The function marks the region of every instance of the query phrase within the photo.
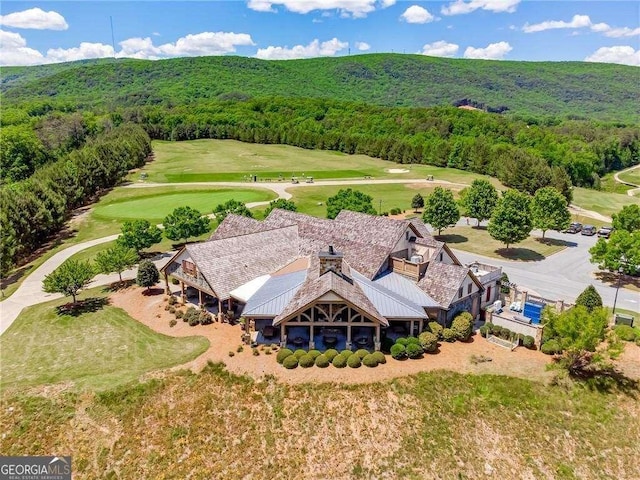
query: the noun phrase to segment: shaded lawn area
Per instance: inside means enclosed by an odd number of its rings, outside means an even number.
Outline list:
[[[460,226],[443,230],[443,234],[434,238],[448,243],[450,247],[494,258],[524,261],[539,261],[572,245],[572,242],[562,240],[550,239],[543,240],[537,237],[530,237],[525,240],[506,249],[504,244],[492,238],[484,227],[478,228],[463,226]]]
[[[595,211],[604,215],[610,216],[614,213],[618,213],[624,205],[638,204],[638,198],[619,193],[612,193],[577,187],[573,189],[573,203],[584,209]]]
[[[622,275],[620,278],[618,272],[601,271],[595,272],[595,277],[599,280],[614,287],[617,286],[619,280],[620,282],[620,287],[631,290],[640,292],[640,277],[635,277],[628,275]]]
[[[79,298],[83,300],[91,299],[82,310],[63,312],[68,299],[61,299],[30,307],[24,310],[12,325],[0,338],[0,352],[2,364],[2,377],[0,381],[2,388],[49,384],[72,381],[78,388],[100,390],[137,379],[144,372],[182,364],[194,359],[208,348],[209,340],[199,336],[175,338],[159,334],[131,318],[125,311],[108,305],[107,289],[95,288],[82,293]]]

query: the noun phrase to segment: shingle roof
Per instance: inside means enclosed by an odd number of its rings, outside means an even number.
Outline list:
[[[292,226],[272,230],[268,230],[251,234],[187,245],[186,249],[201,273],[221,300],[229,297],[229,292],[259,276],[268,274],[283,267],[299,256],[299,247],[298,230],[296,226]]]
[[[445,308],[449,307],[457,295],[459,289],[469,272],[469,268],[461,266],[435,262],[431,262],[428,267],[424,277],[418,282],[418,286]]]
[[[353,271],[353,278],[354,280],[372,303],[380,314],[387,318],[427,318],[425,311],[421,306],[414,303],[410,300],[361,275]]]
[[[240,235],[244,235],[264,230],[264,227],[260,221],[250,218],[230,213],[224,219],[217,228],[214,233],[210,236],[210,240],[215,240],[233,237]]]
[[[259,289],[255,293],[248,301],[242,313],[245,316],[276,316],[280,314],[293,297],[305,280],[307,275],[307,270],[301,270],[296,272],[272,277]]]
[[[290,316],[302,310],[308,305],[329,292],[333,292],[366,314],[372,319],[377,321],[383,325],[388,325],[388,321],[380,314],[359,286],[355,283],[332,271],[330,271],[316,278],[314,278],[310,275],[298,290],[283,311],[274,319],[273,324],[276,325]],[[310,269],[310,274],[314,271]]]
[[[433,238],[426,225],[420,218],[414,218],[410,220],[410,222],[413,226],[423,238],[427,239],[429,238]]]
[[[384,216],[375,216],[346,210],[342,210],[335,219],[334,223],[342,224],[341,233],[350,240],[354,240],[366,238],[367,243],[379,245],[392,249],[396,245],[410,223],[409,221],[392,219]]]
[[[401,296],[422,307],[440,307],[439,303],[418,286],[416,282],[402,275],[392,272],[390,272],[375,279],[374,283],[378,284],[391,291]]]

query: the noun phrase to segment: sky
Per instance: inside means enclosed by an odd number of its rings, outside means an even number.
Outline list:
[[[453,0],[449,1],[351,0],[257,0],[195,1],[22,1],[3,1],[0,5],[0,65],[34,65],[106,57],[149,59],[211,55],[238,55],[268,60],[352,55],[367,53],[390,52],[457,58],[539,61],[590,61],[640,66],[640,2],[636,0],[609,1]]]

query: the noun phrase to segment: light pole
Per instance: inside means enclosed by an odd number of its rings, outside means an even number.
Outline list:
[[[613,313],[615,316],[615,311],[616,307],[618,292],[620,287],[621,281],[621,277],[624,270],[623,266],[621,265],[618,269],[618,280],[616,289],[616,293],[614,298]]]

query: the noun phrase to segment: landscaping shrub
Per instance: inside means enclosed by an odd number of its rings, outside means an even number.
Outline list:
[[[360,367],[362,362],[361,361],[360,357],[357,355],[352,355],[348,358],[347,363],[347,365],[351,368],[358,368]]]
[[[419,344],[411,343],[406,347],[406,352],[408,357],[411,359],[415,359],[420,358],[423,354],[424,353],[423,349]]]
[[[479,331],[480,335],[484,338],[486,338],[488,333],[490,333],[490,329],[489,325],[486,324],[481,327],[480,327]]]
[[[344,349],[340,354],[344,356],[346,358],[350,357],[354,352],[352,350]]]
[[[189,307],[183,315],[183,319],[184,321],[189,323],[190,326],[194,326],[200,323],[200,319],[199,310],[193,307]]]
[[[233,351],[229,351],[228,354],[229,357],[234,357],[235,353]]]
[[[318,351],[320,350],[313,349],[308,352],[308,355],[312,356],[315,362],[315,360],[322,352]]]
[[[168,309],[169,313],[174,314],[176,311],[175,307],[171,307]]]
[[[463,314],[459,315],[453,320],[451,328],[455,333],[458,340],[464,341],[468,340],[472,333],[472,320]]]
[[[396,207],[397,208],[391,208],[389,212],[389,214],[394,215],[398,215],[402,213],[402,211],[401,209]]]
[[[169,311],[170,307],[169,305],[165,305],[164,309],[165,311]]]
[[[201,323],[200,322],[199,316],[191,316],[188,321],[189,326],[195,326]]]
[[[535,349],[535,341],[534,337],[527,335],[523,337],[522,345],[525,347],[529,349]]]
[[[438,340],[437,336],[433,333],[424,331],[426,332],[421,333],[419,337],[421,347],[423,348],[424,352],[428,352],[431,353],[436,351],[437,349]]]
[[[474,318],[472,314],[471,313],[467,311],[464,311],[455,317],[458,318],[463,318],[469,320],[472,324],[474,319]]]
[[[208,312],[206,311],[201,311],[199,315],[200,324],[204,325],[208,325],[213,323],[212,315]]]
[[[271,355],[272,353],[272,351],[270,347],[267,347],[264,352],[266,356],[267,355]]]
[[[295,357],[299,360],[302,356],[307,354],[307,352],[305,350],[301,349],[297,349],[294,353]]]
[[[171,295],[168,299],[168,304],[171,305],[175,305],[177,302],[177,300],[175,296]]]
[[[365,356],[369,355],[370,352],[365,349],[358,349],[354,354],[358,356],[361,360],[364,359]]]
[[[556,339],[551,339],[542,344],[541,349],[540,349],[544,354],[551,355],[562,353],[562,347]]]
[[[243,346],[241,345],[239,345],[236,350],[237,353],[241,353],[243,350]],[[282,362],[277,362],[280,363]]]
[[[176,309],[175,314],[176,319],[182,319],[184,315],[184,312],[181,310],[177,310]]]
[[[406,358],[406,347],[399,343],[395,343],[391,348],[391,355],[394,359],[398,360]]]
[[[497,336],[501,336],[501,333],[503,329],[504,328],[498,325],[491,324],[490,331],[491,334]]]
[[[624,341],[633,342],[640,337],[640,335],[638,331],[632,327],[628,325],[617,325],[613,328],[615,332],[620,339]]]
[[[298,365],[298,360],[295,355],[290,355],[286,357],[282,363],[283,366],[287,369],[293,369],[297,367]]]
[[[333,360],[339,353],[337,350],[333,349],[328,349],[324,354],[329,361],[330,362],[334,361]]]
[[[348,357],[341,355],[343,354],[338,354],[340,355],[335,356],[332,361],[332,365],[337,368],[345,368],[347,364],[347,359]]]
[[[315,358],[311,355],[307,353],[299,358],[298,361],[299,366],[303,368],[308,368],[312,367],[315,363]]]
[[[362,360],[362,364],[363,364],[368,367],[372,368],[377,366],[378,362],[376,356],[373,354],[367,354]]]
[[[282,364],[284,360],[288,357],[292,355],[294,355],[293,351],[287,348],[283,348],[283,349],[279,351],[276,357],[277,362],[281,364]]]
[[[169,325],[170,327],[174,327],[177,323],[178,322],[174,319],[172,319],[171,321],[170,319]]]
[[[428,327],[430,331],[438,337],[438,339],[442,339],[442,337],[443,327],[438,323],[434,321],[428,323]]]
[[[404,338],[400,337],[402,338],[398,338],[395,343],[401,345],[405,347],[407,346],[409,342],[408,342],[407,338]]]
[[[413,344],[420,345],[420,342],[418,338],[414,336],[408,336],[406,339],[407,343],[407,347],[409,344]]]
[[[315,365],[320,368],[325,368],[329,366],[330,362],[326,355],[325,354],[321,354],[316,357],[315,361]]]
[[[381,351],[377,351],[372,354],[375,357],[378,364],[386,364],[386,356]]]
[[[394,340],[390,338],[386,337],[385,336],[382,340],[381,346],[381,350],[385,352],[390,352],[391,347],[395,344]]]
[[[252,351],[253,356],[259,356],[260,354],[259,350],[257,348],[253,348]]]
[[[449,342],[455,342],[457,338],[457,335],[455,331],[449,328],[444,328],[442,332],[442,337],[444,341]]]
[[[171,282],[174,285],[178,285],[180,283],[178,279],[174,278],[173,279],[172,277]]]

